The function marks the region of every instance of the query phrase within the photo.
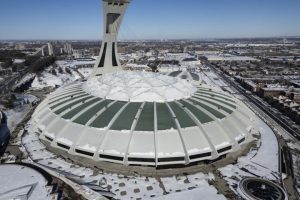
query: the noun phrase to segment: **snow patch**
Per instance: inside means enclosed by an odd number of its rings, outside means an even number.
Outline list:
[[[74,143],[66,138],[58,138],[57,141],[58,142],[65,144],[69,146],[73,146],[71,145]]]
[[[88,151],[95,152],[96,151],[96,147],[92,146],[88,144],[82,146],[78,146],[79,149],[87,150]]]

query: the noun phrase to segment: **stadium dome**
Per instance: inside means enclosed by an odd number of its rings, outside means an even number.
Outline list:
[[[105,74],[101,76],[93,77],[84,82],[77,82],[60,88],[48,96],[38,107],[32,117],[32,124],[35,131],[39,134],[40,138],[47,146],[64,151],[69,155],[87,158],[100,165],[104,162],[110,162],[128,165],[160,166],[181,164],[186,165],[205,160],[213,160],[231,152],[238,151],[243,143],[250,141],[251,130],[255,127],[254,122],[255,115],[241,101],[218,88],[211,87],[196,81],[192,81],[160,74],[147,72],[120,71]]]

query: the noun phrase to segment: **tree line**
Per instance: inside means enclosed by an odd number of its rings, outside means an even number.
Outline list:
[[[22,51],[14,50],[0,50],[0,62],[2,62],[2,65],[1,66],[6,69],[12,66],[13,65],[13,61],[12,57],[13,58],[25,59],[26,55],[27,54],[20,52]]]
[[[46,57],[42,57],[40,58],[35,56],[31,56],[26,59],[24,63],[27,66],[29,66],[29,71],[33,73],[39,73],[43,71],[48,67],[54,64],[56,60],[57,59],[53,56]]]
[[[0,50],[0,60],[2,68],[6,69],[12,67],[13,71],[17,71],[17,67],[18,68],[28,67],[30,72],[36,73],[40,73],[41,72],[46,68],[55,63],[56,59],[54,56],[45,57],[35,56],[29,56],[22,52],[17,50]],[[21,59],[25,59],[25,63],[20,63],[14,64],[12,60],[16,58]]]

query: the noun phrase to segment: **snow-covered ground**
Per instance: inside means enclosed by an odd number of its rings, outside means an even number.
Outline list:
[[[30,105],[23,105],[23,106],[12,109],[6,110],[4,111],[8,118],[7,125],[10,131],[12,132],[16,127],[23,119],[30,110]]]
[[[25,62],[25,59],[14,59],[13,63],[14,62],[16,64]]]
[[[213,85],[219,87],[223,87],[228,85],[222,80],[214,73],[211,71],[201,72],[201,77],[204,82],[209,85]]]
[[[17,95],[16,94],[17,98],[22,98],[25,102],[32,103],[33,103],[39,100],[36,96],[29,94],[23,94],[21,95]]]
[[[258,164],[265,167],[266,168],[271,171],[278,173],[279,166],[278,155],[278,143],[276,137],[274,133],[269,126],[262,121],[260,120],[258,125],[261,137],[259,149],[254,157],[250,158],[251,162],[254,163]],[[261,177],[266,177],[267,174],[261,174]],[[272,175],[271,177],[267,177],[270,179],[274,178]]]
[[[32,73],[28,73],[30,74],[27,74],[20,80],[18,82],[15,86],[15,88],[17,88],[23,84],[27,83],[28,81],[33,79],[35,76],[36,75]]]
[[[37,101],[38,99],[38,98],[32,95],[24,94],[26,95],[17,95],[18,100],[20,97],[24,103],[25,101],[26,103],[20,105],[15,108],[11,109],[5,110],[4,111],[8,118],[7,125],[10,131],[12,132],[16,127],[24,118],[31,109],[31,103]]]
[[[70,83],[80,79],[81,78],[79,74],[71,68],[67,67],[67,66],[63,65],[62,66],[58,65],[62,70],[62,74],[58,68],[53,68],[52,66],[47,69],[40,75],[35,77],[35,78],[32,84],[32,89],[41,89],[45,87],[55,87]],[[67,69],[68,68],[71,73],[69,73],[66,71]],[[56,73],[54,75],[53,73],[53,69]]]
[[[172,199],[177,199],[198,200],[200,195],[201,196],[205,197],[205,199],[210,200],[221,200],[226,199],[223,195],[219,194],[215,187],[209,184],[209,180],[210,181],[214,180],[214,175],[211,173],[207,174],[201,173],[196,173],[196,174],[184,176],[175,176],[171,177],[161,178],[161,180],[167,193],[171,193],[168,195],[156,198],[158,200],[167,199],[174,200]]]
[[[71,61],[57,61],[56,63],[57,67],[50,66],[50,67],[46,69],[43,73],[38,76],[36,76],[32,84],[32,89],[41,89],[45,87],[55,87],[60,86],[71,83],[82,78],[82,76],[86,78],[91,74],[93,68],[89,67],[83,67],[81,66],[90,65],[88,66],[92,65],[96,62],[94,61],[78,61],[75,60]],[[70,73],[66,72],[69,71]]]
[[[25,134],[22,140],[24,146],[30,157],[27,161],[32,161],[54,170],[63,176],[74,179],[84,184],[89,183],[93,183],[98,186],[100,181],[106,179],[107,185],[107,189],[113,194],[115,199],[147,199],[151,198],[157,200],[181,199],[192,200],[204,199],[213,200],[226,199],[223,195],[218,193],[217,189],[210,183],[215,179],[214,174],[197,173],[190,175],[168,177],[157,179],[152,177],[138,176],[126,176],[118,174],[95,172],[93,169],[77,165],[67,161],[48,151],[44,145],[40,141],[34,130],[32,130],[29,122],[28,131],[29,134]],[[260,138],[257,142],[257,148],[253,148],[247,155],[238,159],[237,163],[231,164],[223,167],[219,169],[221,174],[234,192],[239,196],[241,196],[236,186],[243,177],[256,175],[267,179],[274,180],[278,180],[278,146],[275,135],[272,131],[263,121],[259,121],[258,124],[260,132]],[[65,72],[65,67],[72,68],[66,61],[65,63],[56,63],[64,70],[63,74],[57,72],[56,76],[51,73],[50,69],[43,72],[41,77],[36,77],[33,83],[33,88],[41,88],[49,86],[62,85],[72,82],[80,78],[77,72],[71,69],[71,75]],[[200,79],[212,86],[221,87],[227,85],[212,72],[206,71],[204,72],[199,72]],[[92,68],[78,68],[78,70],[85,78],[92,72]],[[85,194],[94,193],[90,190],[86,189]],[[14,118],[19,119],[16,115]]]
[[[238,195],[243,195],[240,191],[238,187],[239,181],[246,177],[258,177],[270,180],[277,181],[280,179],[279,169],[278,147],[278,143],[276,138],[272,130],[261,120],[259,120],[258,124],[260,135],[260,139],[257,143],[257,147],[252,149],[247,155],[238,159],[236,164],[231,164],[221,168],[219,170],[226,181],[229,185],[232,191],[234,191]]]
[[[61,61],[56,61],[56,65],[57,64],[62,67],[78,68],[76,67],[80,66],[89,65],[94,65],[96,61],[97,60],[59,60]]]
[[[86,78],[90,76],[92,72],[93,68],[78,68],[78,71]]]
[[[34,170],[30,168],[19,165],[0,165],[0,200],[19,199],[26,199],[21,196],[28,197],[28,200],[44,200],[51,199],[50,194],[49,188],[47,186],[47,182],[45,178],[41,174]]]
[[[226,199],[223,195],[217,194],[216,195],[217,192],[215,188],[211,186],[205,184],[200,187],[187,191],[183,191],[163,196],[157,197],[158,198],[153,198],[153,200],[197,200],[201,199],[210,200],[226,200]]]

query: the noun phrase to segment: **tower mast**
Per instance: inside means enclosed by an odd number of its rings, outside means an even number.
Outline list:
[[[103,37],[102,44],[99,56],[95,64],[91,77],[100,76],[106,73],[115,72],[121,70],[121,66],[118,55],[117,50],[117,38],[122,19],[124,15],[128,5],[131,2],[128,0],[103,0],[103,16],[104,22],[103,33]]]

